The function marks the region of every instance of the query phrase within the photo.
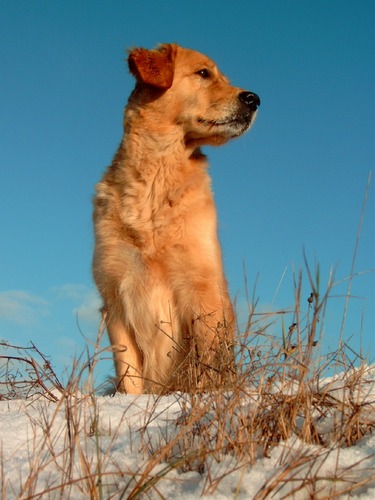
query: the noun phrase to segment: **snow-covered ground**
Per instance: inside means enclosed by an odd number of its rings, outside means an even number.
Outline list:
[[[183,458],[179,462],[172,446],[165,447],[162,455],[157,451],[166,443],[172,442],[184,404],[181,395],[170,395],[166,397],[118,395],[111,397],[85,397],[76,395],[53,402],[44,398],[20,400],[0,401],[0,495],[3,499],[26,498],[128,498],[139,494],[143,498],[174,498],[195,499],[202,495],[212,495],[215,499],[228,498],[252,499],[271,498],[333,498],[332,491],[341,492],[340,498],[356,498],[375,500],[375,433],[366,435],[353,446],[343,448],[308,445],[294,437],[273,447],[265,454],[260,454],[254,463],[238,462],[231,454],[211,456],[201,468],[181,469]],[[374,366],[367,373],[366,397],[370,410],[368,416],[369,428],[374,426],[375,372]],[[142,491],[135,489],[137,482],[145,487]],[[354,483],[359,487],[349,494]]]

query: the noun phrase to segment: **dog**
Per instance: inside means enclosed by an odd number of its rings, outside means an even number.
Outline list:
[[[205,157],[200,148],[205,145],[217,146],[243,134],[253,123],[261,99],[254,93],[232,86],[211,59],[200,53],[174,44],[163,44],[152,50],[136,48],[128,53],[128,66],[137,83],[124,111],[124,136],[113,161],[96,187],[94,214],[95,245],[93,263],[93,275],[104,304],[103,309],[116,369],[116,390],[131,394],[152,393],[163,394],[173,391],[196,391],[228,383],[233,372],[235,317],[223,270],[221,251],[217,234],[217,216]]]

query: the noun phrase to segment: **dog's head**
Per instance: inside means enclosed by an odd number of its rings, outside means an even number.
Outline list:
[[[153,50],[149,50],[141,48],[132,50],[129,54],[128,60],[129,68],[137,81],[136,90],[131,100],[133,105],[144,108],[148,107],[160,115],[160,119],[183,129],[185,143],[191,143],[197,146],[205,144],[218,145],[242,134],[250,127],[253,122],[260,103],[259,97],[254,93],[232,86],[225,76],[221,74],[214,62],[204,55],[195,51],[182,48],[174,44],[165,44]]]

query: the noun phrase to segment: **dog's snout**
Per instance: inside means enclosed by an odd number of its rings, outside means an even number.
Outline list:
[[[241,102],[245,104],[250,110],[255,112],[260,105],[260,99],[258,95],[254,93],[246,91],[242,91],[238,96]]]

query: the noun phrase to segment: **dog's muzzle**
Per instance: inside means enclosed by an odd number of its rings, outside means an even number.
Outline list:
[[[260,99],[258,95],[252,92],[242,91],[237,96],[238,99],[236,108],[233,113],[219,120],[209,120],[202,118],[197,118],[198,123],[208,126],[210,131],[215,131],[215,134],[219,135],[227,140],[242,135],[251,125],[254,119],[257,110],[260,105]]]

